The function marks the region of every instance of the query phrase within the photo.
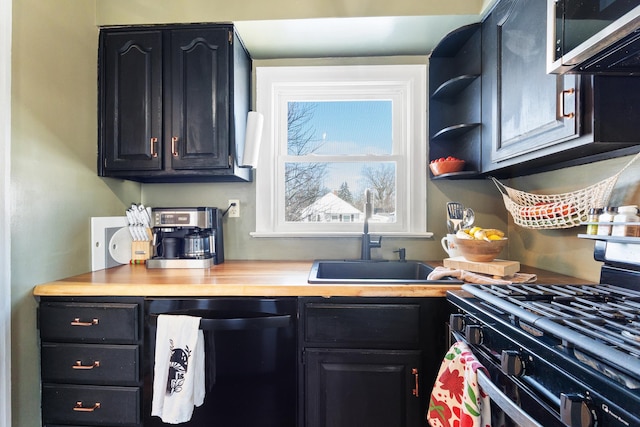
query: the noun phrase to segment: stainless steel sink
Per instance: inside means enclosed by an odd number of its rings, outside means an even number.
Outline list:
[[[440,284],[463,283],[456,279],[428,280],[427,277],[433,269],[425,263],[418,261],[353,260],[315,260],[308,276],[308,283],[317,284],[343,283],[350,284]]]

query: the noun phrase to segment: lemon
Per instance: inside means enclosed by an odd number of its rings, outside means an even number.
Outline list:
[[[476,232],[482,230],[482,228],[478,226],[474,226],[468,231],[468,235],[469,234],[473,236]]]

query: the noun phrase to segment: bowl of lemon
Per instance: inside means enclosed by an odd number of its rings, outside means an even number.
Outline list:
[[[508,240],[502,231],[497,229],[486,229],[479,227],[474,227],[469,229],[459,230],[456,234],[454,240],[462,255],[466,260],[476,262],[490,262],[496,259],[505,247]]]

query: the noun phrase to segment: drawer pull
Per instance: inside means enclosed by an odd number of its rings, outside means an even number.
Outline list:
[[[98,323],[98,319],[96,318],[92,319],[92,321],[88,322],[82,322],[81,323],[80,318],[74,318],[74,319],[71,323],[72,326],[90,326],[97,325]]]
[[[72,366],[72,369],[85,370],[90,370],[96,368],[100,366],[100,362],[98,361],[94,361],[92,365],[82,365],[82,361],[78,360],[75,365]]]
[[[414,368],[412,370],[412,375],[414,375],[415,381],[415,387],[412,391],[414,396],[419,397],[419,374],[418,369]]]
[[[73,406],[73,411],[82,412],[93,412],[97,409],[101,407],[101,406],[100,402],[96,402],[92,407],[84,407],[82,401],[78,401],[74,407]]]

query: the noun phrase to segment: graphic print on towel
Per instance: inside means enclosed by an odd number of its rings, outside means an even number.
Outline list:
[[[166,391],[168,396],[174,393],[178,393],[182,391],[182,387],[184,383],[189,364],[189,359],[191,356],[191,351],[187,345],[184,349],[180,348],[174,348],[174,344],[172,339],[169,339],[170,358],[168,370],[167,386]]]

